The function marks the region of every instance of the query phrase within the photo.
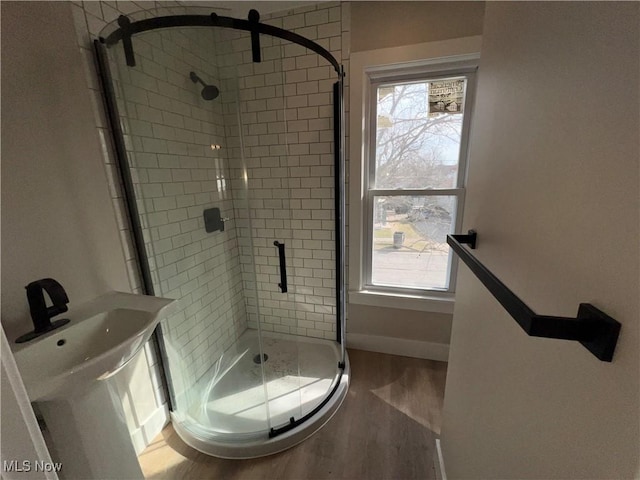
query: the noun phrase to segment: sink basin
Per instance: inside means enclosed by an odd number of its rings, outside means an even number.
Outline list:
[[[48,401],[68,397],[89,386],[95,381],[109,378],[123,368],[140,350],[148,340],[159,321],[174,310],[175,300],[116,292],[111,292],[76,308],[71,307],[66,318],[70,318],[70,323],[41,337],[15,347],[15,358],[31,401]]]

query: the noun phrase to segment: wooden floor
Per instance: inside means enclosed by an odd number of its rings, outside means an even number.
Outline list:
[[[355,350],[349,350],[352,376],[348,395],[336,415],[317,433],[299,445],[278,454],[251,460],[224,460],[202,454],[184,444],[169,424],[139,458],[146,479],[407,479],[434,479],[433,450],[435,446],[435,435],[439,433],[446,372],[446,363]]]

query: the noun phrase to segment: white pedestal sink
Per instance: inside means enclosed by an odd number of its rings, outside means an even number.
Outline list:
[[[113,292],[68,311],[70,323],[41,337],[15,347],[14,355],[31,401],[38,402],[54,442],[54,454],[63,465],[60,477],[70,479],[126,479],[143,478],[127,428],[121,402],[108,379],[124,367],[140,350],[149,339],[160,319],[172,312],[176,301],[162,298]]]

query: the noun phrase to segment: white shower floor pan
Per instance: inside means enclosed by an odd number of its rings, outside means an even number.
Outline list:
[[[173,412],[172,417],[175,430],[185,443],[204,453],[225,458],[251,458],[279,452],[301,442],[324,425],[339,407],[347,392],[349,380],[348,358],[342,376],[337,366],[340,358],[339,344],[331,341],[267,332],[262,332],[262,352],[268,356],[265,362],[259,362],[259,338],[256,330],[247,330],[236,343],[204,377],[191,395],[192,400],[186,412]],[[297,421],[317,408],[334,391],[330,399],[311,417],[292,429],[270,438],[269,432],[289,424],[291,418]]]

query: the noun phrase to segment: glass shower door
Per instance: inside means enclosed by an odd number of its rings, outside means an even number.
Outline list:
[[[258,109],[252,132],[258,132],[257,141],[262,166],[270,165],[261,182],[265,211],[256,214],[265,216],[265,226],[274,229],[275,239],[266,241],[268,247],[275,248],[264,267],[270,278],[261,285],[262,308],[260,320],[264,353],[276,352],[277,357],[265,361],[265,381],[272,434],[282,432],[319,406],[329,395],[338,378],[336,333],[335,254],[335,196],[333,178],[333,84],[331,66],[317,55],[303,47],[284,40],[260,35],[262,61],[252,65],[252,76],[245,78],[246,96],[255,99],[247,106]],[[282,283],[281,253],[286,257],[286,292],[277,286]],[[309,70],[301,70],[301,64]]]
[[[291,238],[290,246],[287,250],[287,259],[294,268],[289,277],[289,299],[294,310],[290,316],[292,324],[290,331],[294,336],[298,352],[297,373],[289,382],[296,387],[297,405],[291,416],[296,423],[316,409],[329,397],[339,378],[338,360],[340,355],[336,339],[336,262],[334,156],[334,123],[333,92],[335,73],[332,66],[320,56],[300,45],[276,39],[274,43],[274,56],[279,52],[282,57],[283,98],[282,113],[286,158],[281,159],[286,171],[290,195],[289,203]],[[290,425],[279,424],[282,432]]]
[[[280,46],[270,37],[260,36],[262,60],[259,64],[252,61],[250,36],[243,33],[245,41],[235,43],[243,47],[237,57],[243,60],[238,69],[244,73],[240,85],[240,120],[242,124],[242,139],[248,202],[245,224],[248,228],[242,231],[244,248],[251,249],[243,266],[246,272],[245,292],[251,292],[251,301],[248,296],[249,329],[254,329],[260,340],[263,356],[256,358],[264,376],[269,428],[276,428],[299,414],[300,399],[298,381],[297,307],[291,286],[296,267],[291,258],[292,237],[291,226],[291,187],[289,177],[289,152],[284,107],[284,82]]]

